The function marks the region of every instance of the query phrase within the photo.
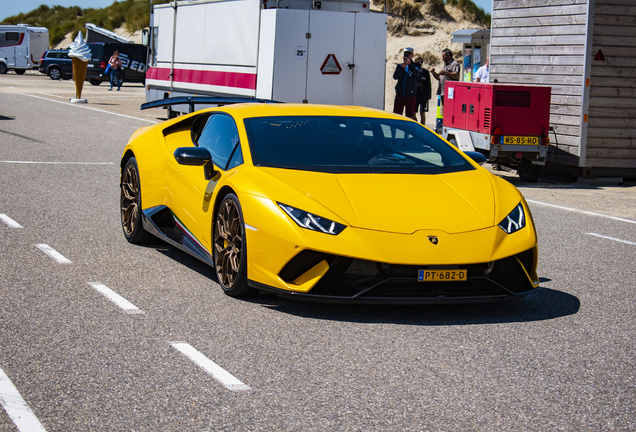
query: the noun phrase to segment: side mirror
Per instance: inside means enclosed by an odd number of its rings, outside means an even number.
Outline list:
[[[484,155],[478,152],[470,151],[465,151],[464,153],[468,156],[475,162],[479,164],[482,167],[487,160],[487,159]]]
[[[208,149],[203,147],[181,147],[176,149],[173,155],[178,164],[189,166],[204,166],[206,181],[212,178],[214,174],[214,170],[212,161],[212,157]]]

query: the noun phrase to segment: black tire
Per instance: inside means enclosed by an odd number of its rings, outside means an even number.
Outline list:
[[[8,69],[5,63],[1,62],[0,63],[0,74],[6,74],[8,70]]]
[[[99,79],[90,79],[89,82],[91,85],[96,86],[100,85],[102,81]]]
[[[456,147],[458,147],[456,139],[454,137],[450,137],[452,138],[448,139],[449,143]]]
[[[62,78],[62,73],[60,69],[56,67],[51,67],[48,72],[48,76],[53,80],[60,80],[61,76]]]
[[[120,198],[121,220],[124,235],[128,242],[135,244],[145,243],[152,237],[143,227],[141,205],[141,190],[139,172],[136,160],[133,156],[127,162],[122,172]]]
[[[542,166],[533,164],[528,160],[521,160],[518,167],[517,171],[518,177],[519,175],[520,180],[528,182],[536,182],[539,178]]]
[[[15,69],[14,72],[18,75],[22,75],[24,74],[26,70],[24,69]]]
[[[235,194],[231,193],[225,196],[216,213],[213,228],[213,252],[214,266],[218,282],[221,287],[226,294],[233,297],[244,297],[252,295],[257,291],[247,285],[247,262],[244,219],[238,198]]]

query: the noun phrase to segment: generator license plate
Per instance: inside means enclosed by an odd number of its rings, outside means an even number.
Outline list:
[[[467,281],[467,270],[463,269],[454,269],[452,270],[419,270],[418,275],[418,282],[441,281]]]
[[[539,145],[539,137],[533,136],[504,136],[504,144],[515,145]]]

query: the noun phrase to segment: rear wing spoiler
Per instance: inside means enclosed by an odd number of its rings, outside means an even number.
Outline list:
[[[153,108],[157,108],[175,105],[180,105],[185,104],[189,105],[189,113],[195,112],[195,104],[214,104],[218,106],[241,103],[281,103],[281,102],[270,100],[245,97],[222,97],[200,96],[182,96],[180,97],[171,97],[145,103],[141,105],[140,109],[143,110]]]

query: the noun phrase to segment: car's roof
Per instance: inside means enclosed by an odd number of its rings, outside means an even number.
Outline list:
[[[243,118],[258,117],[281,116],[336,116],[393,118],[410,121],[406,117],[375,109],[355,106],[344,106],[313,104],[264,103],[240,103],[242,104],[227,105],[223,107],[206,109],[205,111],[222,111]]]

